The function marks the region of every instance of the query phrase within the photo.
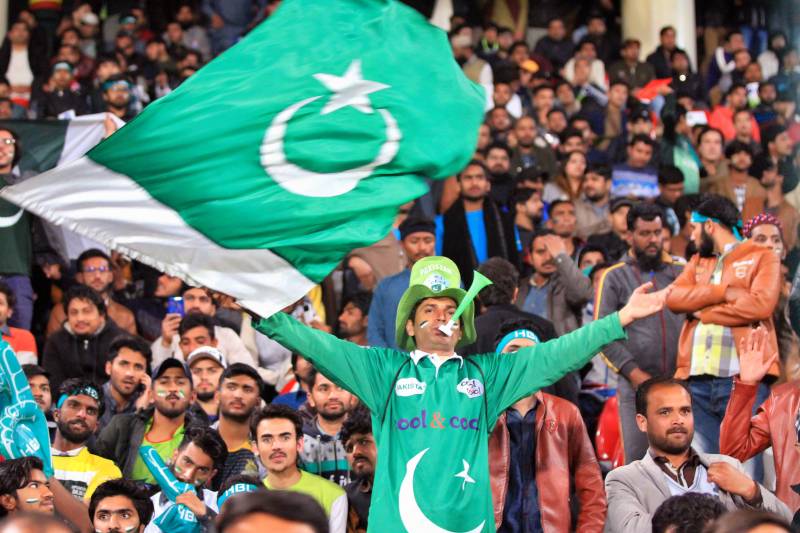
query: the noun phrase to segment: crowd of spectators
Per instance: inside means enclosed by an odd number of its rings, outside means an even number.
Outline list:
[[[397,349],[396,312],[416,261],[439,254],[453,259],[467,288],[476,270],[494,282],[478,294],[477,340],[459,354],[508,353],[558,337],[621,309],[636,288],[648,281],[657,289],[671,286],[665,309],[628,327],[626,340],[612,343],[586,366],[508,408],[487,437],[496,529],[503,532],[632,531],[787,531],[800,526],[797,451],[800,428],[800,246],[800,57],[789,36],[751,20],[706,16],[697,59],[679,48],[676,28],[663,26],[655,50],[642,50],[640,41],[620,38],[619,13],[609,1],[578,10],[497,1],[484,11],[457,5],[448,35],[454,59],[486,91],[485,116],[471,161],[457,176],[430,184],[430,193],[400,209],[391,232],[374,246],[353,250],[323,283],[281,312],[358,345]],[[359,532],[367,528],[377,449],[369,410],[305,359],[254,329],[253,318],[223,293],[185,283],[98,245],[71,261],[56,251],[45,223],[0,199],[0,330],[22,364],[36,402],[48,418],[56,478],[45,479],[41,462],[30,457],[0,462],[0,515],[8,517],[5,527],[121,531],[277,530]],[[279,0],[228,0],[76,3],[33,0],[12,19],[0,52],[0,155],[0,185],[15,182],[24,150],[13,125],[36,119],[68,120],[89,113],[109,113],[126,122],[172,90],[279,8]],[[138,451],[153,447],[177,479],[196,488],[172,501],[162,492]],[[395,531],[394,525],[371,524],[374,531]],[[175,507],[191,510],[190,526]]]

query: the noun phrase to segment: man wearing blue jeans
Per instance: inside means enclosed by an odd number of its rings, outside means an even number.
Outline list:
[[[695,445],[705,453],[719,453],[720,427],[730,395],[733,379],[739,372],[738,349],[752,327],[763,324],[769,335],[769,346],[773,352],[778,350],[772,317],[779,295],[781,277],[779,260],[776,254],[750,240],[742,241],[740,216],[737,208],[729,199],[716,195],[708,195],[691,215],[692,231],[691,238],[698,250],[675,281],[667,300],[668,307],[674,312],[687,313],[687,318],[681,331],[675,377],[689,380],[695,421]],[[760,384],[755,408],[768,396],[768,387],[776,378],[779,368],[774,364]]]

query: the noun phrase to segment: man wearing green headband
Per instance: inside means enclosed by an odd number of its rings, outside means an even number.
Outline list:
[[[738,350],[753,325],[763,324],[769,335],[769,354],[778,351],[772,316],[779,298],[781,274],[779,257],[771,251],[749,240],[741,241],[741,223],[738,210],[731,200],[718,195],[708,195],[691,214],[692,239],[698,250],[675,281],[666,303],[674,313],[688,313],[680,334],[675,378],[689,380],[695,423],[695,447],[706,453],[719,453],[720,425],[724,417],[724,409],[730,396],[734,378],[739,372]],[[754,409],[765,399],[769,391],[768,385],[778,376],[778,365],[773,363],[767,376],[761,381]]]
[[[638,289],[621,311],[553,341],[520,350],[512,357],[499,357],[492,353],[461,358],[455,349],[475,341],[474,305],[460,285],[462,277],[453,261],[443,257],[428,257],[417,262],[412,269],[409,286],[398,306],[396,326],[397,343],[404,351],[377,348],[363,348],[304,326],[282,312],[258,321],[256,328],[294,352],[303,353],[325,375],[360,398],[371,411],[380,460],[375,478],[369,521],[371,530],[389,527],[394,531],[483,532],[495,531],[488,468],[488,437],[500,413],[519,399],[555,381],[568,372],[579,369],[606,344],[626,337],[622,328],[637,319],[656,312],[663,306],[666,291],[647,294],[648,285]],[[449,336],[440,329],[449,322],[460,305],[465,309]]]

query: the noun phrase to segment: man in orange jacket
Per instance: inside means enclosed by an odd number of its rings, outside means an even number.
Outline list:
[[[737,348],[753,326],[761,325],[767,330],[769,348],[777,352],[777,342],[772,317],[779,295],[781,274],[779,259],[773,252],[750,241],[742,241],[739,211],[729,199],[716,195],[709,195],[692,213],[693,232],[691,237],[698,250],[675,282],[667,300],[668,307],[674,312],[688,313],[680,336],[675,378],[689,380],[696,428],[696,444],[704,453],[719,453],[719,430],[735,376],[740,372]],[[769,391],[768,386],[779,372],[775,363],[759,385],[756,407],[765,399]]]

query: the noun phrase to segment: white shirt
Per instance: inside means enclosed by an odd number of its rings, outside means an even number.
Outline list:
[[[31,86],[34,79],[33,73],[30,67],[27,49],[21,50],[16,50],[12,49],[6,77],[12,86]]]
[[[153,518],[149,524],[145,528],[144,533],[162,533],[162,531],[155,523],[154,519],[176,504],[163,497],[161,491],[151,497],[154,509]],[[217,492],[203,489],[203,500],[206,506],[215,513],[219,512],[217,504]]]

